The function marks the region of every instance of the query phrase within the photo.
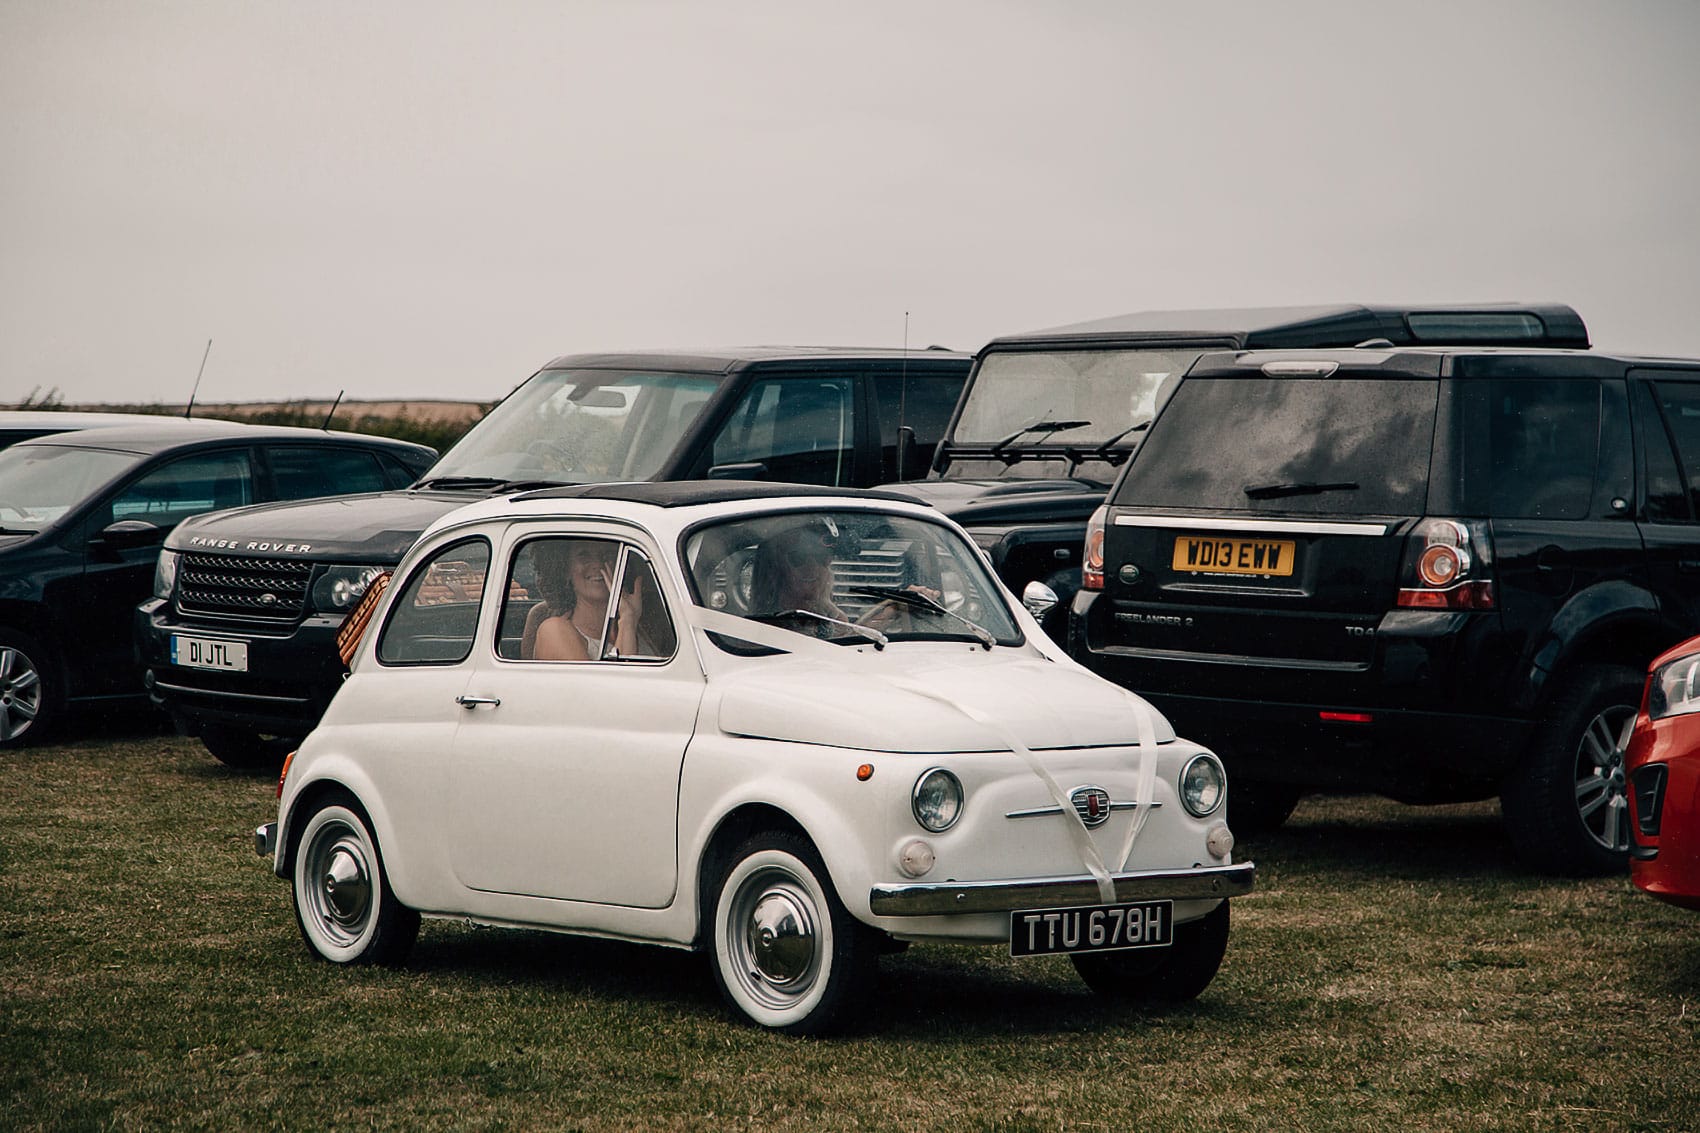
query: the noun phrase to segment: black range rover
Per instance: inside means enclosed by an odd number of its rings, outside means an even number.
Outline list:
[[[346,672],[336,646],[337,632],[373,578],[392,567],[432,519],[474,500],[521,489],[593,483],[714,478],[865,487],[924,473],[968,372],[970,357],[948,351],[763,347],[723,352],[576,355],[557,358],[512,393],[408,489],[222,512],[184,523],[164,545],[152,599],[138,607],[135,630],[152,698],[221,760],[234,766],[266,766],[316,724]]]
[[[1080,585],[1080,553],[1086,525],[1181,374],[1203,353],[1230,349],[1353,346],[1369,341],[1397,344],[1458,344],[1587,348],[1587,330],[1575,310],[1560,304],[1499,304],[1405,307],[1348,304],[1271,308],[1152,311],[997,338],[980,350],[961,401],[933,456],[934,476],[895,489],[932,504],[965,526],[991,557],[1000,578],[1018,595],[1032,581],[1044,582],[1057,599],[1040,621],[1058,641],[1066,635],[1067,604]]]
[[[1182,733],[1218,747],[1234,773],[1237,827],[1278,824],[1305,788],[1370,790],[1415,803],[1500,797],[1511,844],[1529,864],[1559,873],[1623,868],[1628,843],[1623,754],[1650,658],[1700,627],[1700,363],[1560,351],[1364,349],[1205,356],[1179,384],[1087,534],[1086,587],[1072,605],[1070,652],[1097,672],[1150,697]]]

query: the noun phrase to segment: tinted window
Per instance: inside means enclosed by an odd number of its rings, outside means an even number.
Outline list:
[[[468,657],[475,635],[480,601],[490,562],[490,546],[479,538],[453,544],[439,551],[413,571],[399,600],[393,605],[378,646],[378,659],[387,664],[456,663]]]
[[[1686,520],[1700,508],[1700,383],[1660,381],[1653,388],[1668,435],[1675,445],[1680,463],[1680,481],[1666,471],[1664,483],[1659,486],[1668,503],[1670,518]],[[1649,510],[1652,509],[1656,482],[1653,477],[1658,446],[1650,437],[1648,460],[1649,464]],[[1653,433],[1657,431],[1656,425],[1646,431]],[[1686,494],[1686,507],[1681,499]]]
[[[765,477],[753,471],[750,478],[845,487],[852,484],[855,440],[853,385],[849,378],[808,377],[764,380],[753,383],[713,443],[712,464],[761,463],[765,468]]]
[[[319,446],[268,447],[267,455],[273,474],[279,499],[289,500],[341,494],[384,490],[389,485],[374,454],[362,451]]]
[[[1430,450],[1438,396],[1438,382],[1425,380],[1309,379],[1258,377],[1183,380],[1134,458],[1116,493],[1116,503],[1156,507],[1294,513],[1421,514],[1426,502]]]
[[[1497,517],[1563,519],[1582,518],[1588,514],[1598,452],[1600,392],[1597,382],[1497,379],[1490,384],[1489,419],[1491,514]]]
[[[113,498],[111,509],[112,520],[140,519],[161,527],[171,526],[189,516],[212,510],[239,506],[254,502],[253,479],[247,450],[199,454],[181,458],[148,472]]]
[[[918,479],[925,476],[938,441],[943,435],[960,394],[963,378],[956,377],[879,374],[871,379],[881,447],[881,482],[892,482],[902,479]],[[906,425],[914,430],[914,443],[905,456],[901,475],[897,465],[899,427]]]

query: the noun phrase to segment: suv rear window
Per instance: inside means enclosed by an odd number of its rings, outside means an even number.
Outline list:
[[[1427,494],[1430,454],[1438,397],[1438,381],[1335,378],[1274,378],[1260,375],[1242,378],[1203,378],[1183,380],[1116,489],[1115,504],[1228,511],[1386,515],[1423,513]]]

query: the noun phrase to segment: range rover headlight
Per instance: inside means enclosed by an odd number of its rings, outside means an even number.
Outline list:
[[[311,595],[314,610],[331,613],[347,611],[357,604],[374,578],[384,572],[384,567],[358,565],[354,566],[333,566],[324,568],[313,584]]]
[[[155,598],[170,599],[174,589],[181,556],[179,552],[168,550],[162,550],[156,562],[152,593]]]
[[[1191,815],[1201,818],[1208,816],[1220,807],[1225,796],[1226,776],[1222,764],[1214,755],[1207,752],[1194,757],[1186,765],[1180,777],[1179,792],[1183,806]]]
[[[912,793],[912,811],[918,823],[928,831],[936,833],[948,830],[960,818],[964,803],[964,792],[959,779],[951,772],[942,768],[933,768],[922,774],[917,781]]]

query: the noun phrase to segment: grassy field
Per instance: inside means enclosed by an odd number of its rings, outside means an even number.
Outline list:
[[[109,734],[0,758],[0,1129],[674,1128],[1159,1129],[1700,1129],[1700,918],[1641,897],[1622,878],[1558,882],[1526,877],[1510,861],[1491,805],[1417,810],[1369,799],[1306,800],[1287,829],[1249,848],[1261,867],[1258,892],[1237,905],[1227,965],[1201,1001],[1169,1012],[1123,1012],[1095,1001],[1063,961],[1015,962],[991,949],[919,947],[885,961],[879,1001],[865,1033],[834,1041],[785,1040],[736,1024],[720,1006],[703,961],[675,951],[427,922],[409,967],[399,971],[336,969],[309,959],[295,931],[287,889],[253,853],[249,830],[274,814],[273,782],[225,771],[188,740]]]

